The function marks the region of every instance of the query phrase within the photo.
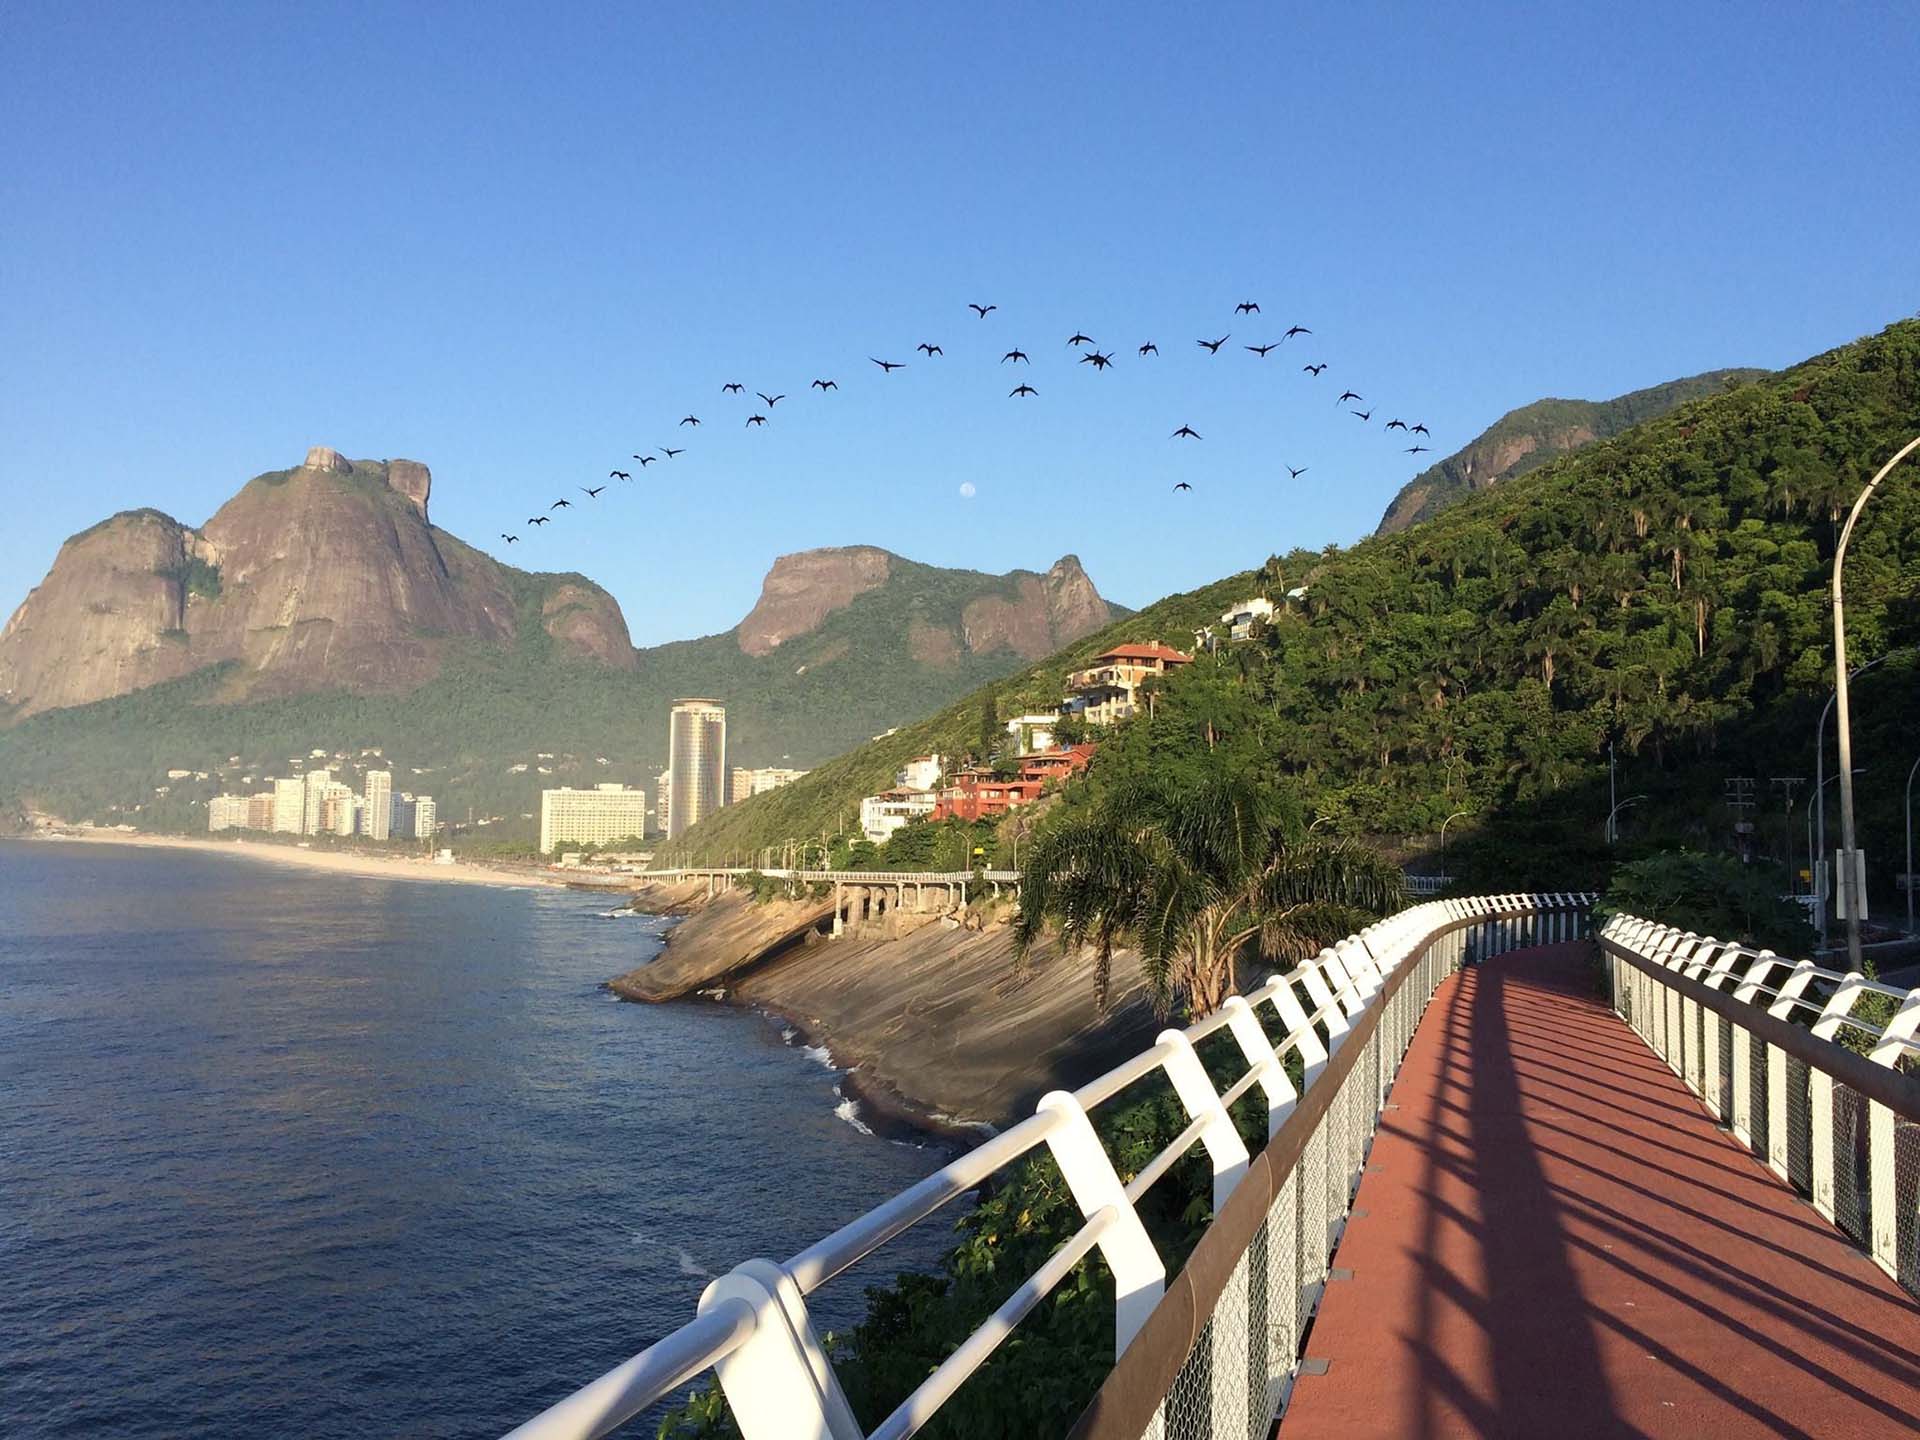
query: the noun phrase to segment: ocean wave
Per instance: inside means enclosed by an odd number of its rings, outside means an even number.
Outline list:
[[[857,1102],[850,1098],[842,1097],[836,1106],[834,1113],[837,1118],[850,1125],[862,1134],[871,1137],[875,1132],[859,1118],[859,1111]]]
[[[802,1046],[802,1053],[808,1058],[829,1069],[837,1069],[828,1046],[822,1045],[818,1046]]]

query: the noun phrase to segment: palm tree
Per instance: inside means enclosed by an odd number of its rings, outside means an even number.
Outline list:
[[[1020,913],[1016,923],[1016,949],[1023,962],[1049,920],[1057,922],[1067,947],[1092,946],[1097,952],[1096,1003],[1105,1006],[1113,949],[1123,941],[1139,947],[1147,977],[1163,1014],[1180,996],[1196,1015],[1214,1011],[1237,987],[1238,957],[1251,944],[1267,959],[1322,946],[1399,904],[1404,888],[1400,870],[1368,847],[1297,833],[1270,797],[1242,776],[1216,773],[1181,787],[1159,780],[1124,785],[1056,823],[1032,845],[1022,872]]]

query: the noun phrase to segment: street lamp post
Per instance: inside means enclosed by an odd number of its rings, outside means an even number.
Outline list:
[[[1443,822],[1440,834],[1441,864],[1441,873],[1443,880],[1450,883],[1451,876],[1447,861],[1447,829],[1453,819],[1462,818],[1470,812],[1463,810],[1449,815]]]
[[[1905,826],[1906,854],[1905,867],[1907,931],[1913,933],[1915,925],[1914,878],[1913,871],[1912,791],[1915,772],[1920,770],[1920,758],[1917,758],[1909,772],[1905,794]]]
[[[1852,531],[1864,507],[1880,483],[1909,454],[1920,447],[1918,435],[1899,450],[1866,485],[1852,507],[1836,547],[1831,592],[1834,637],[1842,833],[1841,881],[1846,910],[1849,969],[1856,972],[1862,968],[1861,937],[1861,913],[1865,900],[1862,858],[1856,846],[1855,811],[1852,778],[1850,720],[1847,681],[1843,592],[1843,565]]]
[[[1816,789],[1811,818],[1815,838],[1810,847],[1810,871],[1818,916],[1818,931],[1820,944],[1824,949],[1828,936],[1828,888],[1819,883],[1820,867],[1825,864],[1824,789],[1828,779],[1824,772],[1824,731],[1827,719],[1840,695],[1837,684],[1821,712],[1816,729]],[[1857,678],[1890,658],[1884,655],[1855,668],[1850,678]]]
[[[1648,798],[1646,794],[1637,794],[1620,801],[1611,808],[1606,823],[1606,841],[1609,846],[1613,845],[1617,836],[1616,817],[1619,812]]]

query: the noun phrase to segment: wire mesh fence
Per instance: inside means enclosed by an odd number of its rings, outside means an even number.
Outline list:
[[[1832,1095],[1832,1130],[1834,1185],[1834,1223],[1860,1245],[1867,1245],[1870,1232],[1871,1194],[1868,1166],[1867,1103],[1857,1090],[1843,1084],[1834,1084]]]
[[[1764,1161],[1769,1153],[1770,1118],[1771,1112],[1768,1097],[1768,1057],[1770,1046],[1756,1039],[1749,1044],[1749,1126],[1751,1137],[1750,1147],[1755,1156]]]
[[[1897,1117],[1894,1123],[1892,1202],[1895,1249],[1895,1279],[1908,1293],[1920,1300],[1920,1124]]]
[[[1786,1111],[1788,1180],[1801,1195],[1812,1195],[1812,1122],[1810,1092],[1810,1070],[1806,1063],[1793,1056],[1786,1056],[1785,1061],[1787,1100]]]

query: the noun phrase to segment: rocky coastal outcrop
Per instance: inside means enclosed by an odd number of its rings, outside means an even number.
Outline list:
[[[1051,942],[1037,947],[1027,967],[1016,966],[1007,915],[969,912],[964,922],[916,914],[863,933],[828,940],[813,929],[831,915],[831,901],[754,902],[744,891],[726,891],[709,903],[697,889],[656,890],[639,900],[640,909],[690,915],[670,932],[664,951],[646,965],[607,983],[623,999],[657,1002],[703,992],[778,1013],[828,1049],[860,1095],[908,1118],[943,1128],[970,1122],[1002,1127],[1030,1115],[1034,1101],[1049,1088],[1073,1088],[1149,1042],[1159,1027],[1136,956],[1116,955],[1109,1007],[1095,1010],[1092,958],[1064,956]]]

